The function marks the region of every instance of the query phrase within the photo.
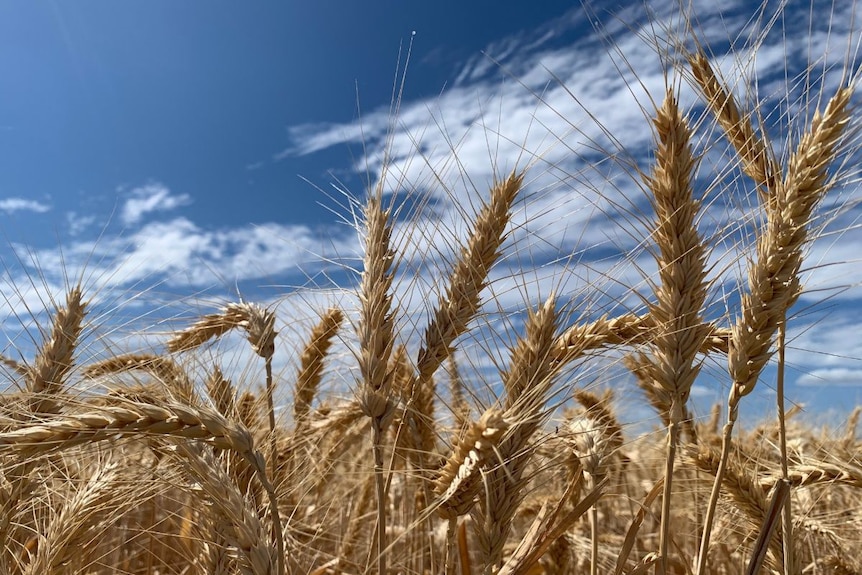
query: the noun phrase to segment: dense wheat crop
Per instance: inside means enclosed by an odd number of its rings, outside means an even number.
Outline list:
[[[411,316],[402,277],[425,278],[409,248],[434,244],[429,237],[403,238],[403,223],[426,208],[423,198],[385,193],[385,172],[355,206],[361,256],[354,285],[320,313],[296,348],[285,349],[277,331],[288,329],[275,308],[241,301],[226,304],[168,333],[157,323],[147,349],[126,350],[107,311],[94,318],[87,286],[73,283],[47,316],[34,357],[3,357],[6,390],[0,397],[0,573],[74,573],[245,574],[424,573],[524,575],[578,573],[858,573],[862,568],[862,474],[857,433],[858,408],[847,421],[823,430],[785,406],[782,375],[793,354],[784,341],[803,283],[806,252],[842,207],[829,202],[830,194],[857,185],[860,148],[855,45],[848,47],[842,66],[824,66],[802,80],[804,96],[781,103],[740,97],[692,26],[681,32],[653,27],[654,56],[667,64],[662,98],[644,103],[643,131],[652,135],[648,166],[617,160],[647,196],[651,213],[631,212],[632,226],[657,270],[626,290],[643,298],[639,311],[593,307],[590,292],[567,293],[565,282],[493,323],[492,271],[530,255],[513,241],[516,212],[529,202],[543,157],[530,156],[489,184],[483,205],[463,207],[470,223],[426,291],[433,294],[423,314]],[[761,422],[741,416],[740,409],[773,365],[777,414]],[[744,191],[739,228],[704,230],[704,211],[734,207],[715,198]],[[706,370],[727,398],[703,418],[691,399],[693,386]],[[651,405],[656,418],[647,425],[626,419],[632,411],[618,407],[619,396]],[[497,370],[469,369],[483,353]],[[289,371],[273,370],[273,357],[294,361]],[[248,369],[236,369],[236,356],[251,356]],[[575,268],[574,254],[559,253],[557,259]],[[738,49],[757,51],[757,41]]]

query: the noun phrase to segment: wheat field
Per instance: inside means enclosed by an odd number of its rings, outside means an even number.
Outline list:
[[[626,167],[650,199],[642,240],[656,263],[642,312],[614,313],[588,307],[590,299],[556,291],[524,304],[524,312],[501,323],[507,345],[484,344],[491,272],[511,255],[512,216],[529,195],[538,160],[498,174],[480,206],[470,206],[469,229],[430,290],[435,295],[422,319],[405,318],[397,277],[413,263],[395,232],[404,207],[377,182],[363,196],[355,222],[362,254],[348,306],[322,309],[296,349],[284,349],[278,332],[288,328],[275,305],[228,301],[165,333],[164,323],[154,322],[149,347],[126,352],[105,311],[94,321],[87,286],[73,281],[39,328],[40,340],[32,358],[2,357],[6,390],[0,397],[0,572],[11,574],[455,574],[546,575],[569,574],[845,574],[862,572],[862,469],[857,424],[861,409],[832,427],[817,427],[784,397],[787,326],[803,290],[807,250],[839,208],[824,208],[834,190],[858,183],[861,117],[854,105],[859,79],[851,46],[843,68],[825,70],[821,82],[807,84],[804,105],[787,105],[777,121],[771,110],[738,97],[692,27],[661,54],[669,62],[663,99],[642,104],[652,112],[642,128],[652,134],[651,165]],[[712,173],[711,189],[743,188],[748,202],[743,228],[718,237],[702,229],[705,178]],[[710,258],[717,244],[730,248],[740,290],[717,315],[712,295],[723,273]],[[692,402],[692,388],[708,366],[726,398],[704,416]],[[760,421],[739,415],[748,396],[765,385],[774,386],[774,413]],[[627,419],[619,396],[636,397],[655,414],[647,428]],[[495,357],[494,379],[477,382],[468,364],[482,351]],[[624,388],[592,364],[602,358],[627,375]],[[698,95],[694,105],[681,103],[683,85]],[[272,368],[277,356],[291,358],[288,371]],[[238,353],[253,356],[248,368],[236,369]],[[708,153],[720,149],[720,164],[703,165]],[[763,382],[770,365],[777,379]]]

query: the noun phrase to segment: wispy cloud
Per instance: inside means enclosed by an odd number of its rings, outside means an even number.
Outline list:
[[[79,235],[92,226],[97,220],[96,216],[91,214],[87,215],[84,215],[77,212],[70,212],[66,214],[66,219],[70,235],[74,237]]]
[[[191,198],[188,194],[175,195],[164,185],[160,183],[152,183],[135,188],[128,192],[128,197],[123,204],[120,210],[120,219],[124,225],[134,225],[138,223],[149,213],[169,211],[191,203]]]
[[[117,235],[104,234],[98,241],[78,240],[59,253],[54,250],[38,250],[27,261],[33,261],[42,276],[59,278],[83,274],[91,278],[101,288],[121,288],[144,283],[162,283],[179,288],[227,288],[235,283],[266,278],[273,280],[302,276],[319,265],[321,257],[332,256],[332,236],[317,234],[306,226],[296,225],[264,224],[212,230],[204,229],[188,218],[175,218],[170,220],[149,222],[132,233]]]
[[[38,213],[43,213],[48,212],[51,208],[51,206],[34,200],[12,197],[0,199],[0,211],[10,214],[21,211],[28,211]]]

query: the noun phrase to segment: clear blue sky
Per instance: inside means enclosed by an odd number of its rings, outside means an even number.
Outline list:
[[[667,27],[679,31],[679,20],[665,2],[654,2],[651,28],[641,0],[622,1],[588,16],[573,2],[424,2],[155,0],[123,1],[0,0],[0,221],[7,324],[63,290],[64,277],[87,269],[87,281],[103,295],[115,290],[119,304],[138,289],[156,296],[126,305],[142,315],[161,299],[201,294],[215,302],[235,298],[235,285],[248,297],[269,302],[281,300],[289,286],[309,282],[321,288],[348,286],[358,249],[355,233],[339,219],[353,219],[333,181],[360,198],[366,177],[376,181],[391,125],[390,102],[394,78],[412,45],[401,110],[389,148],[393,158],[386,191],[428,195],[434,202],[400,229],[406,254],[403,307],[420,329],[430,287],[443,272],[455,237],[496,173],[534,163],[512,242],[512,264],[528,270],[520,279],[502,265],[491,288],[503,308],[516,311],[555,288],[574,301],[601,290],[608,298],[594,298],[592,314],[638,308],[652,264],[642,248],[643,230],[625,210],[648,215],[648,203],[637,181],[623,175],[596,146],[647,165],[652,138],[645,115],[665,90],[662,62],[645,40]],[[850,394],[856,402],[862,380],[862,339],[848,310],[859,313],[861,292],[833,288],[857,284],[862,236],[855,229],[814,246],[812,262],[841,264],[816,270],[809,285],[826,289],[802,301],[816,311],[796,322],[793,381],[800,400],[833,407]],[[851,8],[815,0],[815,10],[839,10],[833,20],[818,18],[810,28],[808,6],[781,19],[753,62],[742,56],[741,67],[760,76],[759,97],[785,95],[784,67],[795,73],[827,52],[827,64],[840,64],[847,54]],[[729,33],[743,47],[747,33],[757,29],[751,2],[696,2],[702,36],[715,51],[715,62],[737,82],[732,60],[724,57]],[[709,210],[701,225],[719,238],[750,205],[751,194],[739,186]],[[721,315],[740,269],[724,252],[727,242],[713,256],[728,275],[715,283],[713,313]],[[306,318],[327,298],[310,295],[300,301]],[[821,329],[829,295],[834,296],[830,330]],[[833,227],[849,226],[859,213],[853,210]],[[845,187],[840,202],[859,196],[854,186]],[[683,102],[694,104],[690,88],[681,87]],[[841,75],[832,71],[824,82],[834,87]],[[578,265],[559,260],[575,252]],[[810,76],[820,79],[822,61]]]

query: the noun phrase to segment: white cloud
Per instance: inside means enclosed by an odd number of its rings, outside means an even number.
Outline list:
[[[133,225],[139,223],[147,213],[159,211],[169,211],[191,203],[191,198],[187,194],[175,195],[164,185],[160,183],[152,183],[132,189],[128,194],[129,198],[124,203],[120,211],[121,222],[126,225]]]
[[[178,288],[229,288],[237,282],[266,279],[283,281],[287,277],[300,277],[320,267],[322,258],[338,259],[343,251],[351,254],[355,252],[347,239],[327,234],[317,234],[310,228],[300,225],[263,224],[220,229],[205,229],[187,218],[175,218],[171,220],[150,222],[132,233],[121,235],[104,234],[97,240],[78,240],[58,251],[51,249],[33,251],[25,246],[17,247],[20,254],[33,254],[19,258],[21,262],[32,263],[31,269],[22,270],[21,285],[27,284],[24,276],[36,273],[45,278],[83,277],[91,278],[92,287],[100,289],[118,289],[161,283]]]
[[[95,215],[83,215],[76,212],[70,212],[66,214],[66,218],[69,230],[69,234],[74,237],[79,235],[95,223],[97,219]]]
[[[30,211],[38,213],[44,213],[50,210],[50,206],[40,202],[21,198],[11,197],[0,199],[0,211],[10,214],[20,211]]]
[[[830,386],[834,385],[845,386],[862,386],[862,369],[840,368],[833,368],[831,369],[820,369],[814,370],[803,375],[797,379],[797,384],[805,386]]]

